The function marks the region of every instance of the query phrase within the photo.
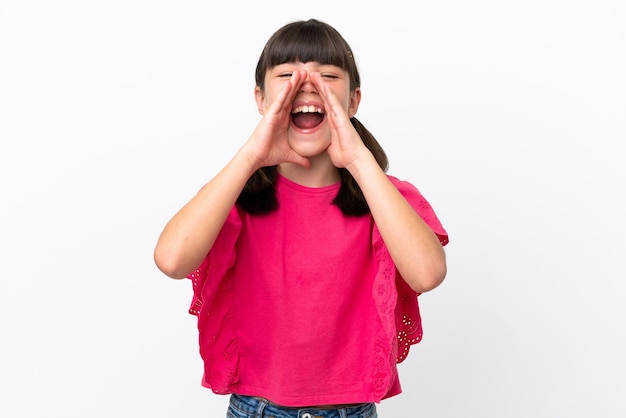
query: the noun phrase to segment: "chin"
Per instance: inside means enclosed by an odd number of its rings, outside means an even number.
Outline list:
[[[321,131],[317,131],[313,133],[299,132],[293,132],[293,130],[289,136],[289,146],[298,154],[303,157],[313,157],[325,152],[331,142],[330,135],[329,133],[324,133]]]
[[[308,143],[310,144],[296,143],[290,142],[290,147],[299,155],[307,158],[314,157],[321,154],[325,152],[330,144],[330,142],[327,142],[315,144]]]

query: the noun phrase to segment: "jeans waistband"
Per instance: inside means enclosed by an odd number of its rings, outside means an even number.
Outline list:
[[[275,404],[265,398],[232,394],[230,398],[230,403],[229,408],[234,416],[244,418],[261,418],[265,417],[286,418],[377,418],[376,407],[374,403],[367,403],[343,405],[300,407],[288,407]]]

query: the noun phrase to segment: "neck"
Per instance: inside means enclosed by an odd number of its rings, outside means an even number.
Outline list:
[[[322,187],[334,184],[340,181],[339,169],[332,164],[328,155],[324,153],[322,155],[310,158],[310,167],[306,168],[297,164],[289,163],[283,163],[278,166],[278,172],[285,177],[294,182],[309,187]]]

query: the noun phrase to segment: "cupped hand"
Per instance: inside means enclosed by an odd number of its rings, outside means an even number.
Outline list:
[[[292,105],[296,95],[306,77],[306,71],[295,71],[284,85],[282,89],[266,109],[261,120],[255,129],[244,147],[249,150],[257,161],[259,167],[278,165],[285,162],[293,163],[308,167],[310,163],[308,159],[297,154],[288,144],[288,130],[290,125]]]
[[[356,161],[363,153],[368,151],[358,133],[352,124],[347,113],[347,109],[343,107],[340,101],[329,85],[326,83],[319,72],[312,72],[309,76],[317,88],[324,105],[326,115],[326,119],[331,131],[331,143],[327,150],[335,167],[343,168],[348,167]]]

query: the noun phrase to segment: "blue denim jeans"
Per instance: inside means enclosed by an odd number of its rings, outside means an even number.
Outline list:
[[[284,407],[276,405],[263,398],[244,396],[233,394],[230,398],[230,402],[227,414],[227,418],[377,418],[376,405],[373,403],[365,403],[343,408],[326,408],[304,407],[300,408],[296,407]]]

